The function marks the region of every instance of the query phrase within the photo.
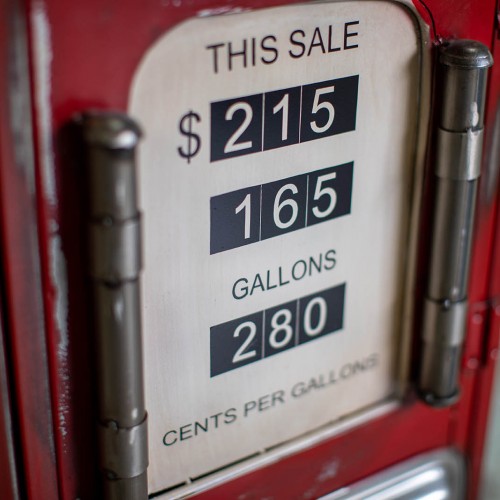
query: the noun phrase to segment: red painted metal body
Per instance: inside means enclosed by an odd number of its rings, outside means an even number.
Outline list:
[[[0,187],[0,224],[2,249],[3,309],[8,341],[10,387],[14,412],[18,473],[26,496],[35,499],[97,498],[99,489],[95,435],[95,398],[93,394],[92,333],[85,267],[84,236],[85,229],[83,181],[78,143],[74,141],[70,121],[75,114],[89,108],[126,110],[131,78],[145,51],[167,30],[204,9],[239,8],[253,9],[293,3],[285,0],[169,0],[154,2],[99,0],[71,3],[60,0],[27,0],[23,3],[4,1],[0,5]],[[432,409],[410,396],[399,410],[320,445],[235,480],[199,496],[216,499],[235,498],[244,493],[246,498],[314,498],[421,452],[444,446],[456,446],[469,460],[469,498],[476,498],[500,328],[500,227],[498,213],[498,111],[500,92],[500,65],[495,65],[490,72],[486,122],[485,153],[478,206],[469,292],[470,306],[468,336],[462,366],[462,398],[449,409]],[[443,38],[470,38],[484,42],[499,57],[495,0],[431,0],[415,5],[426,21],[434,25],[434,43]],[[13,122],[20,111],[12,106],[13,88],[24,78],[30,87],[22,97],[30,103],[24,119],[26,137],[16,136]],[[29,66],[14,69],[13,50],[18,50]],[[11,498],[7,483],[0,482],[0,498]],[[6,466],[0,450],[0,478]],[[335,474],[323,474],[334,463]]]

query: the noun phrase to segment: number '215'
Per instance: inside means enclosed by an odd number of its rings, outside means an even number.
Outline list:
[[[225,121],[232,121],[237,111],[243,111],[244,115],[243,121],[229,138],[224,147],[224,154],[233,153],[253,148],[253,140],[241,141],[239,140],[252,122],[253,116],[253,109],[249,104],[243,101],[239,101],[232,104],[226,111],[225,116]],[[333,103],[325,100],[320,102],[321,96],[326,94],[333,93],[335,88],[334,86],[328,86],[323,88],[315,89],[314,100],[311,112],[314,116],[323,109],[328,113],[323,118],[323,125],[319,124],[319,118],[310,121],[308,126],[317,134],[321,134],[327,131],[332,126],[335,115]],[[289,134],[289,110],[290,92],[286,92],[281,99],[272,109],[273,115],[280,113],[281,117],[281,142],[287,142]]]
[[[355,129],[358,83],[359,77],[357,75],[334,80],[232,99],[211,103],[211,161],[215,161],[265,150],[269,150],[350,131]]]

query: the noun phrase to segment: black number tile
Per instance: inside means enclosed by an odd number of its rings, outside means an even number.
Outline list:
[[[267,150],[282,147],[298,143],[299,139],[300,113],[301,87],[292,88],[266,93],[264,97],[264,145],[263,149]]]
[[[266,184],[262,186],[262,209],[261,238],[262,240],[290,232],[305,227],[306,204],[307,192],[307,176],[302,175]]]
[[[359,75],[307,85],[303,86],[302,95],[301,142],[304,142],[354,130],[356,125],[356,116]]]
[[[240,367],[254,362],[262,358],[262,331],[263,313],[259,312],[245,317],[223,323],[210,328],[210,376],[213,377]]]
[[[339,330],[343,327],[343,319],[346,285],[343,284],[329,289],[300,299],[299,310],[299,343],[302,344]]]
[[[212,197],[210,201],[210,253],[213,254],[259,241],[260,223],[260,202],[261,190],[260,186],[255,186]],[[249,197],[248,206],[246,206],[247,195]],[[248,235],[246,229],[250,230]]]
[[[262,108],[263,94],[249,96],[211,103],[211,161],[214,161],[257,152],[262,150]]]
[[[265,310],[265,332],[264,336],[265,340],[264,353],[265,357],[271,356],[291,348],[295,346],[297,340],[296,331],[297,309],[297,300],[272,308]]]
[[[309,174],[309,181],[308,210],[307,225],[309,226],[345,215],[351,212],[352,189],[353,183],[353,162],[350,163],[316,171]]]

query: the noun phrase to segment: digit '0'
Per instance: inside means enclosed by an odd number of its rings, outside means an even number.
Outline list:
[[[307,336],[313,337],[321,333],[325,327],[327,319],[327,303],[323,297],[315,297],[308,303],[305,309],[304,314],[304,330]],[[313,309],[315,306],[319,307],[317,324],[314,326],[312,326],[312,317]]]

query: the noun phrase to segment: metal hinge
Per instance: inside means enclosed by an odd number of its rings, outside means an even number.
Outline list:
[[[423,348],[418,390],[423,400],[432,406],[446,406],[454,403],[459,397],[459,385],[458,381],[462,348],[464,341],[468,303],[467,292],[476,195],[481,164],[486,84],[488,68],[492,65],[492,57],[486,46],[478,42],[467,40],[456,40],[440,46],[438,77],[442,102],[436,135],[435,192],[432,228],[429,273],[424,304],[422,330]]]
[[[135,150],[141,134],[137,125],[126,115],[107,112],[88,112],[80,118],[86,147],[90,219],[89,242],[90,275],[92,280],[99,405],[99,441],[100,465],[104,479],[104,499],[137,500],[147,498],[147,473],[148,459],[147,414],[145,409],[143,372],[139,277],[141,269],[141,220],[137,205]]]

